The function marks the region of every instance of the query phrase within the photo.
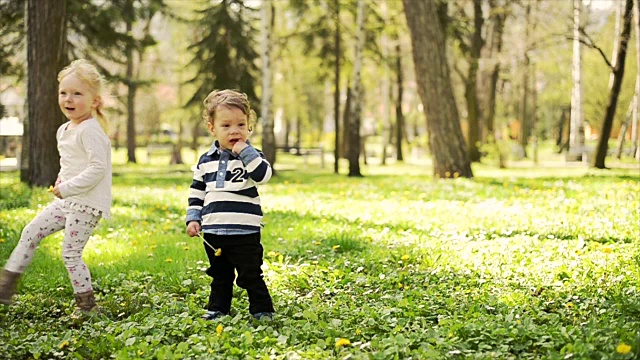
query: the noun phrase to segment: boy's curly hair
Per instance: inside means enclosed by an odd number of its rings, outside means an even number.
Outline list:
[[[204,101],[204,105],[203,118],[205,122],[213,124],[218,106],[224,106],[228,108],[236,108],[241,110],[247,117],[249,125],[249,129],[251,132],[252,126],[256,120],[256,113],[251,107],[250,103],[246,94],[238,91],[226,89],[227,90],[215,90],[208,94],[208,95]]]

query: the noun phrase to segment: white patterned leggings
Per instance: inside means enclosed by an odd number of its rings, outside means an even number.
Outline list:
[[[90,272],[82,259],[82,253],[87,242],[101,217],[101,214],[95,216],[93,209],[68,203],[64,200],[56,199],[41,212],[23,229],[20,240],[6,264],[4,269],[22,274],[32,261],[36,249],[43,238],[64,228],[65,230],[62,253],[63,260],[67,269],[75,293],[82,293],[92,289]]]

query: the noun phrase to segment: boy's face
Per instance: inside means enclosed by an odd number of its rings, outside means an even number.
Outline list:
[[[249,132],[248,120],[246,115],[240,109],[233,107],[228,107],[221,105],[216,109],[213,125],[211,122],[206,123],[212,135],[218,139],[220,146],[224,149],[231,151],[236,143],[240,141],[246,142]]]

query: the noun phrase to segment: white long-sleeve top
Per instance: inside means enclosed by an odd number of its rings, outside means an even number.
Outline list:
[[[104,218],[109,218],[112,199],[111,191],[112,179],[111,148],[110,141],[95,118],[91,118],[82,122],[72,129],[68,129],[69,121],[59,127],[56,134],[58,150],[60,154],[60,167],[59,177],[61,181],[59,188],[62,197],[66,200],[79,205],[84,205],[101,211]]]

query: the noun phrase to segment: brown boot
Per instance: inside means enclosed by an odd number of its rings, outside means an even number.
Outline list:
[[[2,270],[2,272],[0,275],[0,304],[8,305],[12,304],[12,298],[15,293],[17,282],[21,274],[13,272],[6,270]]]
[[[98,312],[98,310],[95,299],[94,293],[92,290],[86,291],[88,292],[74,294],[76,302],[77,307],[80,311],[85,313],[94,312]]]

